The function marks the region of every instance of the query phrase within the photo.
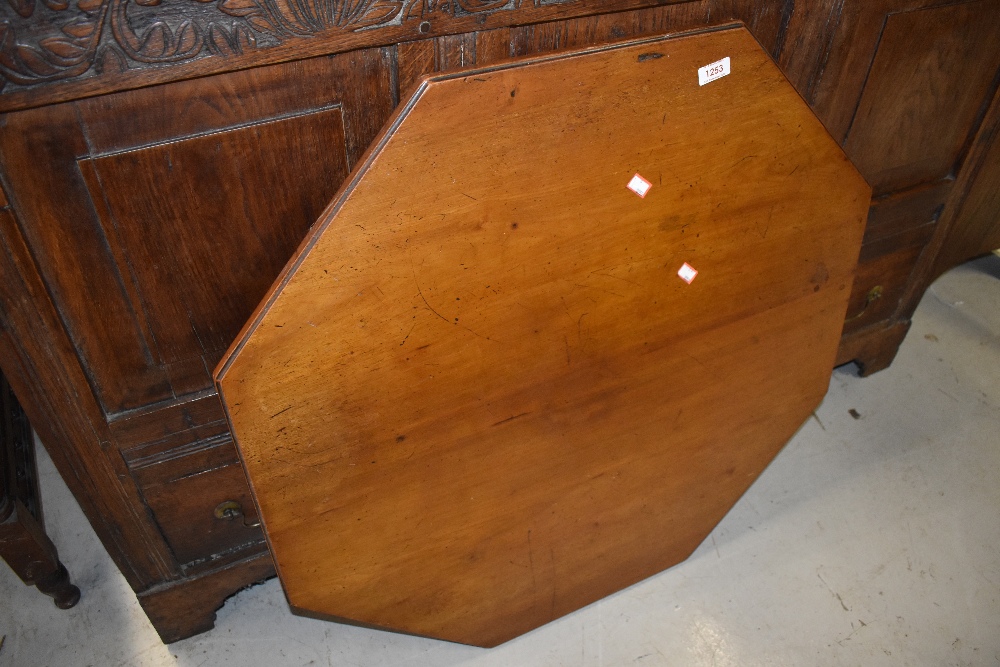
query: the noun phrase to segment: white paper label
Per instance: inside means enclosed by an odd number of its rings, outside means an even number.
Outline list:
[[[730,57],[726,57],[698,69],[699,85],[701,86],[730,74]]]
[[[642,198],[644,198],[651,188],[652,184],[637,173],[632,178],[627,185],[628,190],[629,189]]]
[[[691,284],[699,272],[692,267],[686,261],[678,271],[678,276],[683,280],[689,284]]]

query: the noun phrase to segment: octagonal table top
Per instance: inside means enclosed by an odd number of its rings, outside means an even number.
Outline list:
[[[682,561],[702,541],[818,404],[828,387],[871,191],[773,62],[743,27],[731,27],[544,56],[425,79],[399,109],[312,230],[215,373],[287,597],[298,611],[487,647],[507,640]]]

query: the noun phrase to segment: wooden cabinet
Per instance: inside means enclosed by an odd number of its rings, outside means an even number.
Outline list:
[[[837,88],[823,87],[815,102],[829,128],[873,187],[873,200],[845,329],[840,361],[858,360],[868,373],[890,364],[921,292],[929,283],[927,269],[939,247],[930,241],[945,230],[963,195],[963,180],[979,161],[967,159],[982,142],[976,138],[995,93],[1000,58],[1000,4],[987,0],[961,3],[903,2],[866,3],[842,19],[840,31],[844,42],[839,71],[833,74]],[[824,100],[831,100],[830,112],[823,112]]]
[[[183,3],[88,0],[70,5],[17,0],[0,9],[0,363],[61,472],[164,639],[171,641],[211,627],[214,610],[234,591],[273,572],[234,447],[210,379],[211,371],[284,264],[406,91],[422,74],[496,62],[508,58],[743,20],[873,186],[874,194],[839,357],[872,372],[891,362],[919,296],[937,273],[1000,242],[997,188],[1000,105],[995,101],[1000,63],[1000,4],[992,0],[953,2],[938,0],[707,0],[668,3],[661,0],[402,0]]]

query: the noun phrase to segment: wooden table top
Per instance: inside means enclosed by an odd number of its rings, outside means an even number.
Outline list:
[[[740,27],[543,57],[425,80],[399,110],[313,229],[215,373],[289,602],[299,611],[487,647],[507,640],[682,561],[703,540],[826,394],[871,190],[751,35]]]

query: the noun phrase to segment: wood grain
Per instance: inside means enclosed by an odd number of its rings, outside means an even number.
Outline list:
[[[383,123],[393,107],[391,60],[379,48],[354,53],[118,94],[11,115],[1,129],[0,163],[8,178],[22,226],[88,376],[88,391],[94,391],[106,416],[143,408],[211,388],[210,371],[309,227]],[[220,247],[238,250],[240,262],[220,261]],[[298,169],[289,159],[312,165],[308,170]],[[330,79],[329,85],[313,85],[318,79]]]
[[[225,350],[253,307],[254,294],[262,295],[284,264],[280,248],[290,255],[300,240],[309,221],[322,210],[313,197],[294,197],[295,192],[328,191],[347,176],[343,113],[335,106],[274,120],[89,159],[98,179],[93,199],[106,203],[107,212],[100,216],[104,232],[120,255],[121,270],[135,282],[139,295],[163,294],[160,299],[142,298],[143,312],[160,359],[168,364],[190,359],[216,364],[218,350]],[[284,167],[278,162],[290,152],[312,167],[306,171]],[[216,253],[220,244],[240,259],[227,262]],[[193,385],[194,391],[209,388],[208,371],[202,366],[206,382]],[[117,221],[143,221],[143,225],[118,225]],[[189,204],[196,201],[200,205],[192,211]],[[193,278],[199,289],[189,289]],[[294,221],[298,224],[281,224],[277,221]]]
[[[230,596],[236,592],[274,576],[274,565],[268,552],[262,552],[228,563],[214,571],[191,577],[182,581],[165,583],[142,592],[137,596],[140,604],[164,643],[171,643],[213,628],[216,612]]]
[[[945,240],[941,252],[931,273],[931,277],[936,277],[945,271],[973,257],[1000,248],[1000,122],[995,118],[994,125],[983,139],[986,150],[979,164],[957,219],[952,223],[951,232]],[[1000,97],[994,103],[1000,112]]]
[[[874,325],[881,327],[895,314],[905,290],[905,285],[916,264],[923,246],[933,233],[933,224],[928,224],[895,236],[864,245],[860,254],[844,327],[845,336]]]
[[[4,561],[25,584],[34,586],[41,592],[53,598],[57,607],[64,609],[72,608],[80,600],[80,590],[71,584],[67,570],[60,560],[55,546],[45,532],[41,498],[35,461],[33,432],[29,423],[2,373],[0,373],[0,560]]]
[[[62,7],[54,20],[43,19],[49,12],[38,12],[34,21],[10,16],[17,24],[0,47],[0,111],[11,111],[185,79],[426,38],[666,4],[684,0],[564,0],[555,3],[472,0],[464,3],[424,2],[388,3],[366,0],[352,6],[348,18],[335,0],[305,0],[316,17],[304,20],[299,7],[271,2],[233,8],[222,3],[210,8],[179,4],[164,7],[142,6],[122,0],[95,0]],[[379,16],[374,22],[357,19],[371,10]],[[102,33],[107,35],[100,59],[95,56]],[[324,24],[328,16],[339,16],[332,25]],[[104,21],[109,9],[114,20]]]
[[[176,577],[178,573],[163,537],[149,521],[140,496],[134,485],[121,484],[128,474],[121,457],[105,457],[111,438],[96,399],[89,388],[72,343],[61,323],[59,312],[51,300],[16,221],[10,211],[0,211],[0,288],[4,307],[0,309],[0,365],[40,438],[47,446],[58,470],[79,502],[115,563],[133,588],[140,590],[156,582]]]
[[[153,512],[176,558],[185,568],[236,549],[248,549],[251,544],[264,542],[243,470],[227,430],[215,437],[190,443],[167,454],[132,460],[129,466],[146,502]],[[225,503],[233,505],[228,514],[219,517],[214,510]]]
[[[826,393],[871,191],[747,31],[730,29],[667,40],[655,40],[429,79],[402,108],[315,228],[216,373],[218,381],[290,603],[303,611],[468,643],[495,645],[685,559],[759,473]],[[700,87],[696,69],[727,55],[734,74]],[[624,187],[637,171],[654,184],[644,199]],[[684,261],[701,271],[689,286],[675,274]]]
[[[1000,132],[1000,91],[996,91],[970,148],[966,163],[951,189],[940,220],[922,253],[908,283],[900,305],[898,316],[906,319],[915,311],[925,291],[938,276],[954,266],[976,255],[989,251],[993,239],[1000,239],[1000,210],[989,208],[996,200],[991,189],[997,178],[995,142]],[[975,212],[977,204],[983,206],[976,218],[967,217],[965,205],[972,203]]]
[[[208,373],[339,183],[376,134],[394,105],[390,60],[383,48],[200,79],[3,115],[0,148],[4,209],[0,211],[0,361],[59,469],[127,581],[139,592],[244,558],[249,550],[263,550],[258,529],[221,522],[212,515],[222,490],[226,500],[246,498],[249,492],[230,443],[210,449],[226,452],[229,462],[214,475],[218,484],[199,485],[201,472],[212,478],[213,457],[183,455],[227,428]],[[144,314],[185,311],[184,302],[200,305],[197,326],[217,331],[216,352],[203,359],[196,334],[190,333],[189,347],[174,345],[165,362]],[[280,239],[247,272],[225,272],[218,260],[227,225],[245,225],[251,219],[264,226],[264,237]],[[186,154],[188,172],[171,174],[167,160],[145,162],[145,172],[121,167],[101,180],[95,162],[111,165],[128,154],[176,157],[173,150]],[[167,467],[135,465],[137,456],[149,461],[154,455],[188,463],[190,479],[178,481]],[[216,594],[185,586],[188,607],[217,606]],[[214,166],[215,137],[227,150],[227,163]],[[300,148],[314,169],[304,173],[291,154]],[[224,580],[236,589],[251,582],[232,571]],[[331,141],[330,123],[309,123],[325,111],[334,122]],[[176,628],[192,626],[158,614],[157,619]],[[238,275],[257,283],[257,295],[248,291]],[[234,195],[249,184],[257,189],[246,198]],[[210,275],[228,282],[211,287]],[[218,215],[222,199],[232,204]],[[242,301],[243,314],[230,314]]]
[[[1000,4],[989,0],[894,14],[887,18],[878,49],[844,147],[859,169],[868,179],[877,195],[951,176],[962,158],[996,86],[995,79],[1000,60]]]
[[[46,276],[46,284],[88,377],[88,386],[108,412],[116,412],[173,396],[164,370],[152,363],[141,323],[141,305],[129,300],[125,280],[115,266],[113,252],[96,220],[87,185],[76,164],[77,156],[88,154],[86,136],[77,123],[77,113],[70,104],[42,108],[29,114],[12,114],[0,127],[0,164],[10,186],[8,193],[33,256]]]
[[[397,54],[396,63],[398,94],[408,96],[412,93],[415,86],[421,81],[423,76],[434,71],[436,60],[436,40],[429,39],[403,43],[397,45]]]
[[[939,181],[919,186],[888,196],[874,199],[869,214],[863,243],[871,244],[925,225],[934,223],[940,215],[954,183],[953,179],[944,179]]]

